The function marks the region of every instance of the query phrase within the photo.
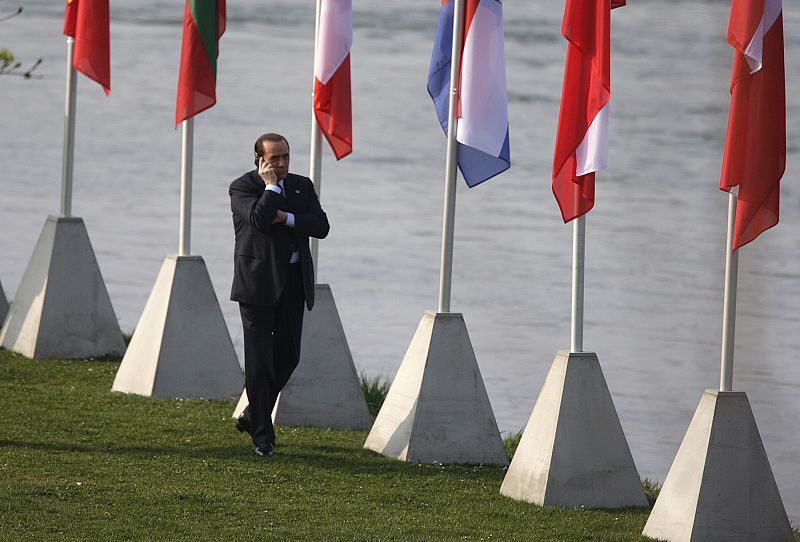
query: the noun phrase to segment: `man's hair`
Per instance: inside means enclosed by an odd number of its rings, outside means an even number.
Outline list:
[[[288,140],[283,136],[279,134],[275,133],[267,133],[260,136],[256,141],[254,145],[254,151],[257,156],[262,156],[263,152],[263,142],[266,141],[277,142],[282,141],[286,143],[288,150],[289,146]]]

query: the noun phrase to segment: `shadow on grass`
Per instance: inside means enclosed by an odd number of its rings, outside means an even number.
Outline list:
[[[246,464],[257,463],[267,463],[293,464],[307,468],[336,472],[370,475],[400,473],[411,476],[426,477],[437,475],[443,470],[456,471],[466,473],[481,472],[485,475],[496,472],[496,477],[501,478],[504,471],[501,467],[470,465],[434,465],[413,463],[390,459],[368,450],[355,450],[351,447],[329,444],[300,445],[296,444],[278,445],[275,456],[268,459],[260,458],[254,454],[252,445],[248,444],[212,447],[152,446],[112,446],[108,447],[62,443],[49,443],[3,439],[0,443],[0,449],[32,450],[49,454],[57,453],[124,456],[131,460],[178,457],[195,460],[241,461]]]
[[[11,440],[0,440],[0,448],[14,448],[24,450],[34,450],[51,453],[55,452],[70,453],[124,455],[133,458],[151,458],[155,456],[184,456],[194,458],[212,458],[217,459],[234,458],[241,455],[238,448],[231,447],[199,448],[128,446],[121,446],[105,447],[85,445],[17,441]]]

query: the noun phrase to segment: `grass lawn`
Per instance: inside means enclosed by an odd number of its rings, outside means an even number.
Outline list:
[[[188,400],[165,400],[112,393],[110,389],[119,361],[81,361],[31,360],[0,349],[0,541],[222,540],[348,541],[628,541],[647,540],[640,535],[648,514],[646,510],[602,511],[543,508],[502,497],[498,492],[505,470],[496,467],[422,465],[391,460],[361,448],[367,433],[305,428],[278,427],[277,455],[266,460],[255,456],[248,438],[235,431],[230,416],[236,403]]]

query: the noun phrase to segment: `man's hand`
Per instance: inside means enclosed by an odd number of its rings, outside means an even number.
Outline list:
[[[286,222],[287,218],[287,214],[285,211],[279,210],[278,210],[275,217],[272,222],[274,224],[282,224]]]
[[[272,165],[265,161],[264,161],[263,157],[259,157],[258,173],[263,182],[267,185],[277,185],[278,181],[277,173]]]

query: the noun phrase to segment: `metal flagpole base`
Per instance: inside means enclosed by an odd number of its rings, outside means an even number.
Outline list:
[[[2,287],[2,283],[0,281],[0,326],[7,315],[9,306],[7,301]]]
[[[697,409],[664,483],[659,496],[643,531],[646,536],[672,542],[721,541],[751,541],[794,542],[794,537],[762,443],[746,393],[706,390]]]
[[[501,487],[500,494],[540,505],[596,508],[648,507],[639,477],[596,354],[588,352],[572,353],[560,351],[555,358]]]
[[[315,284],[315,309],[304,314],[300,361],[286,386],[280,393],[272,415],[274,424],[288,426],[308,426],[341,429],[366,430],[372,426],[372,420],[362,393],[359,380],[330,286],[326,284]],[[247,405],[246,390],[234,413],[234,417],[238,416]]]
[[[168,255],[165,259],[113,383],[112,390],[148,396],[183,398],[228,399],[238,394],[243,382],[242,373],[205,264],[201,256],[186,256]]]
[[[32,358],[51,358],[70,359],[122,354],[125,350],[125,344],[84,224],[80,217],[62,218],[48,216],[0,333],[0,346]]]
[[[364,446],[388,457],[425,463],[508,464],[507,456],[483,382],[463,317],[460,313],[435,313],[427,310],[422,318]]]

